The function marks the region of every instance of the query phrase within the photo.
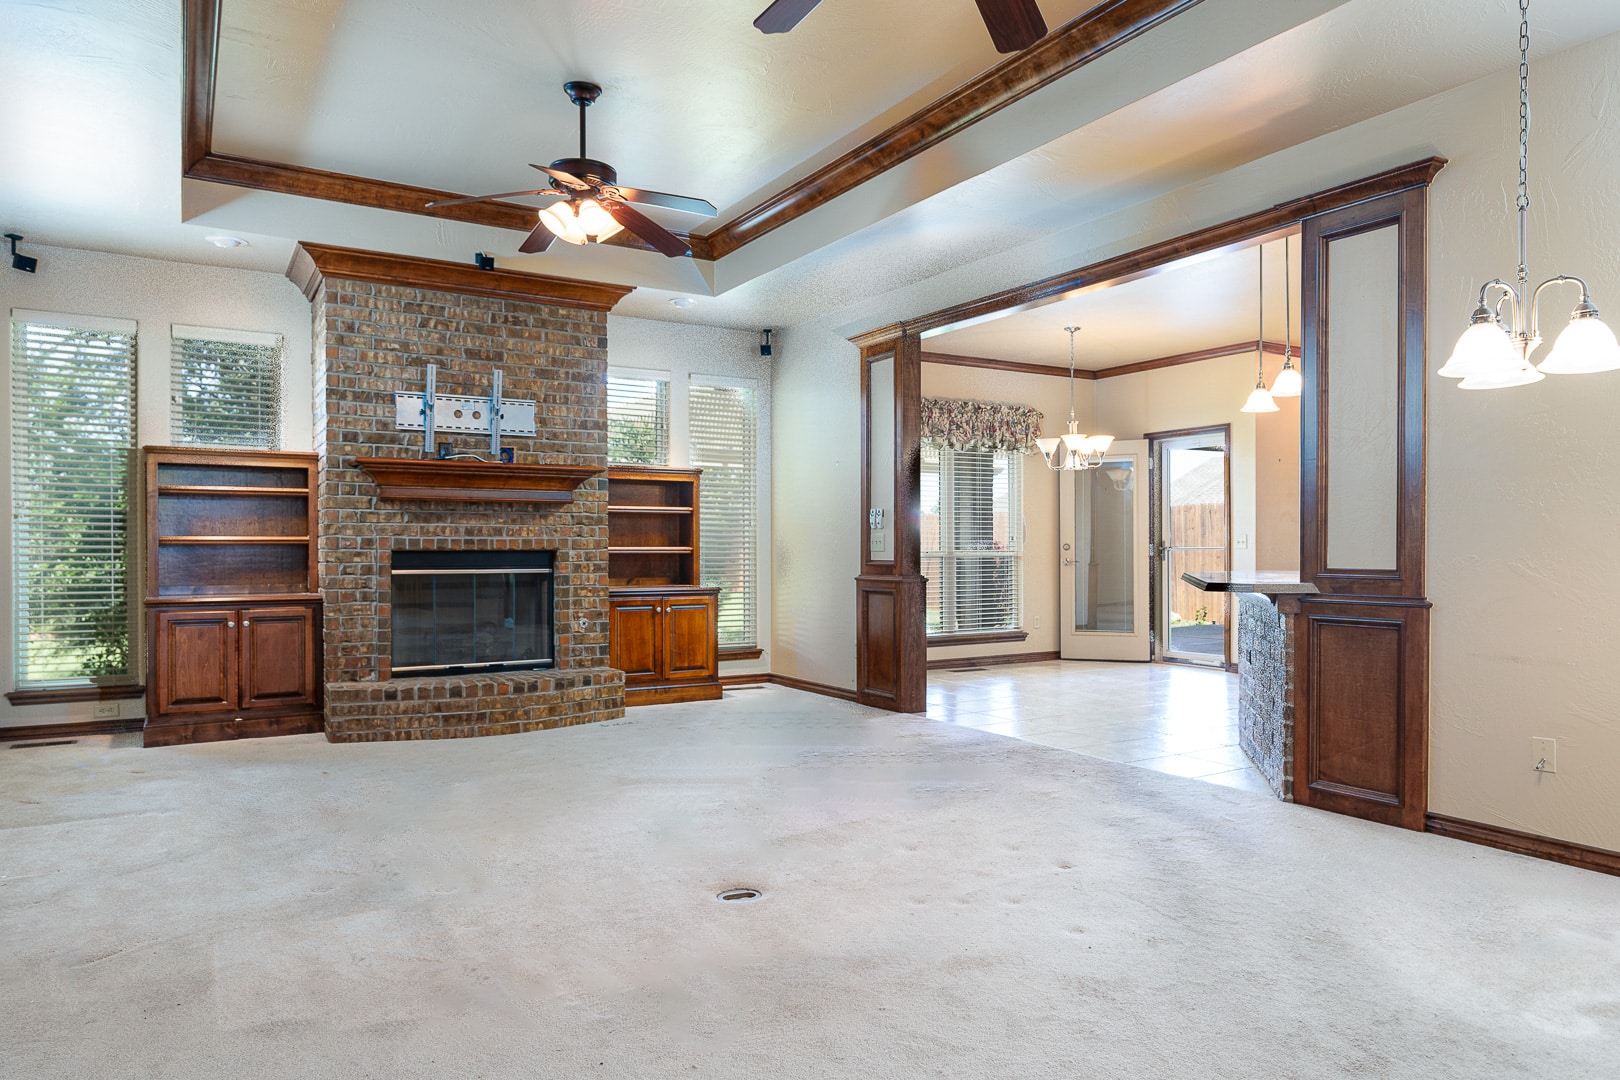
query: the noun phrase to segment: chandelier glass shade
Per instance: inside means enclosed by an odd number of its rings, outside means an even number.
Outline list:
[[[1530,289],[1527,261],[1529,194],[1529,31],[1528,0],[1520,0],[1520,128],[1519,183],[1517,199],[1519,262],[1515,285],[1496,277],[1480,288],[1478,306],[1446,364],[1435,374],[1459,380],[1461,389],[1496,389],[1538,382],[1548,374],[1584,374],[1620,369],[1620,346],[1613,331],[1601,321],[1585,281],[1572,275],[1557,275]],[[1539,330],[1539,306],[1542,293],[1549,287],[1567,283],[1580,285],[1581,297],[1549,356],[1537,367],[1529,361],[1544,341]]]
[[[1066,433],[1059,436],[1038,438],[1036,443],[1050,469],[1057,471],[1079,471],[1099,468],[1113,441],[1112,435],[1089,435],[1080,432],[1074,413],[1075,360],[1074,337],[1080,327],[1064,327],[1069,336],[1070,376],[1069,380],[1070,398],[1069,416]]]

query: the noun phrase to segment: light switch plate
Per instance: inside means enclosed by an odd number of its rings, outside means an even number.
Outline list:
[[[1556,764],[1557,738],[1533,738],[1532,764],[1538,772],[1553,774],[1557,772]]]

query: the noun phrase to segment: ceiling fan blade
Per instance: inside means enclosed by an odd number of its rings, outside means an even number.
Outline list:
[[[568,187],[577,191],[589,191],[594,190],[593,185],[571,174],[536,164],[531,163],[529,166],[561,182]]]
[[[483,201],[525,196],[554,195],[561,195],[562,193],[553,188],[547,188],[522,191],[518,191],[481,196],[432,201],[425,204],[426,208],[432,208],[452,206]]]
[[[529,254],[543,252],[549,247],[555,237],[544,223],[538,223],[530,233],[520,245],[518,250],[522,253]]]
[[[717,216],[717,210],[714,205],[705,200],[695,198],[615,185],[614,189],[623,200],[644,205],[653,205],[700,215],[712,218]]]
[[[1030,47],[1046,35],[1048,28],[1036,0],[975,0],[998,53],[1018,52]]]
[[[600,205],[623,227],[649,243],[657,250],[669,257],[676,258],[691,254],[689,244],[624,202],[603,198]]]
[[[790,31],[819,4],[821,0],[774,0],[767,9],[755,19],[753,25],[762,32],[768,34],[784,33]]]

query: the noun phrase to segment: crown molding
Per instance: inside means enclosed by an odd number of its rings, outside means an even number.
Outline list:
[[[694,260],[715,261],[829,202],[974,125],[1201,2],[1197,0],[1108,0],[1054,31],[1028,50],[1015,54],[831,162],[705,234],[675,234],[687,242]],[[425,202],[464,197],[461,193],[422,188],[384,180],[214,152],[212,142],[217,80],[221,0],[183,0],[182,174],[184,178],[527,232],[535,223],[536,208],[500,201],[427,209]],[[623,230],[607,241],[608,245],[652,251],[651,245]]]
[[[327,277],[552,305],[607,312],[635,287],[577,280],[515,271],[483,270],[466,264],[302,242],[296,248],[285,275],[313,302]]]

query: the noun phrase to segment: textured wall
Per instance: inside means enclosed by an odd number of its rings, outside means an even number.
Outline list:
[[[505,438],[521,462],[606,467],[605,316],[595,312],[328,278],[316,300],[316,434],[320,456],[320,587],[325,599],[323,644],[328,736],[336,741],[494,734],[591,721],[623,715],[623,675],[608,664],[606,479],[586,481],[567,504],[463,503],[381,499],[370,476],[354,464],[355,457],[422,457],[422,433],[396,430],[393,392],[422,388],[427,361],[439,364],[437,388],[443,394],[487,395],[496,367],[504,372],[503,396],[537,401],[535,438]],[[390,679],[390,571],[392,551],[427,549],[555,551],[556,669],[499,676]],[[487,438],[439,433],[461,452],[488,452]]]
[[[1240,746],[1279,796],[1291,800],[1293,763],[1292,643],[1287,622],[1270,599],[1261,594],[1236,594],[1239,617],[1238,656],[1240,683]]]

